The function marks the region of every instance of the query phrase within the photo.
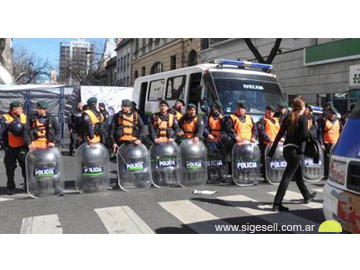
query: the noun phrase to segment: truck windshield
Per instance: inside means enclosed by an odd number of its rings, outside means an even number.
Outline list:
[[[286,100],[277,82],[274,78],[256,75],[245,75],[237,73],[214,72],[212,75],[217,93],[226,113],[235,112],[237,105],[237,101],[242,101],[246,103],[247,107],[247,112],[253,114],[264,114],[265,107],[270,104],[276,106],[279,104],[287,104]]]

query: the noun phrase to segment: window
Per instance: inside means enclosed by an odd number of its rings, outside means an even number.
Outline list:
[[[151,68],[150,74],[152,74],[159,73],[163,71],[163,64],[160,62],[156,62]]]
[[[202,73],[194,73],[190,75],[189,92],[188,103],[192,103],[196,105],[198,105],[198,104],[201,99],[201,84],[200,86],[201,81]]]
[[[197,64],[197,54],[195,50],[191,50],[188,57],[188,66],[193,66]]]
[[[122,58],[121,56],[120,63],[120,71],[122,71],[122,70],[123,56]]]
[[[137,69],[134,73],[134,79],[137,79],[138,77],[138,73]]]
[[[129,76],[127,76],[127,86],[129,86]]]
[[[124,57],[124,72],[126,69],[126,54]]]
[[[146,74],[146,69],[144,65],[142,68],[142,74],[141,72],[142,75],[140,76],[145,76]]]
[[[127,55],[127,65],[129,68],[129,61],[130,57],[129,56],[129,52]]]
[[[148,99],[150,101],[157,101],[163,98],[165,80],[163,79],[159,79],[161,80],[158,80],[150,82],[149,92]]]
[[[176,68],[176,55],[172,55],[174,56],[171,56],[171,68],[170,66],[171,70],[177,69]]]
[[[169,78],[167,82],[166,99],[171,100],[175,100],[179,98],[184,96],[184,89],[186,81],[186,76],[184,75],[182,76],[181,76]]]

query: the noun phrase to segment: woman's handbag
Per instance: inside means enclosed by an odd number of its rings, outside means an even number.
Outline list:
[[[320,156],[320,151],[318,143],[312,139],[308,139],[306,142],[305,150],[304,151],[304,155],[308,157],[313,158],[314,162],[316,162],[319,160]]]

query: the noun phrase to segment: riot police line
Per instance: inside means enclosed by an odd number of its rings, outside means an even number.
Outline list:
[[[150,116],[149,137],[144,134],[144,123],[130,100],[123,100],[121,111],[114,115],[107,128],[101,124],[109,118],[96,109],[97,99],[93,97],[88,100],[84,110],[80,110],[76,120],[78,124],[74,129],[77,135],[75,159],[76,167],[76,188],[81,193],[104,191],[110,187],[109,167],[110,159],[108,148],[116,154],[118,180],[116,185],[124,191],[145,190],[153,186],[158,187],[178,185],[184,187],[229,182],[228,177],[231,173],[231,180],[238,186],[248,186],[257,185],[260,177],[263,155],[264,179],[271,184],[279,184],[286,164],[282,154],[282,144],[279,144],[272,158],[266,157],[272,143],[268,143],[262,150],[256,142],[257,132],[256,126],[250,115],[246,115],[246,104],[240,100],[237,104],[237,112],[229,117],[222,116],[220,101],[212,104],[209,113],[204,117],[198,116],[195,104],[188,104],[185,115],[180,110],[185,104],[183,100],[178,100],[174,108],[170,108],[166,101],[159,101],[159,112]],[[27,192],[34,198],[52,195],[63,195],[65,187],[63,160],[60,150],[56,146],[59,142],[58,130],[56,119],[46,115],[47,102],[38,102],[38,111],[25,123],[21,113],[17,119],[6,121],[2,129],[6,140],[12,137],[24,137],[20,144],[6,144],[9,152],[15,152],[15,165],[19,155],[14,149],[23,151],[28,145],[29,151],[20,165],[26,172],[24,176]],[[324,156],[322,153],[318,162],[307,156],[303,161],[304,179],[310,181],[320,181],[324,172]],[[279,121],[275,121],[264,133],[270,141],[274,139]],[[7,168],[8,190],[14,190],[14,185],[11,170]],[[20,108],[23,104],[14,102],[12,105]],[[146,141],[150,136],[152,144]],[[267,110],[276,111],[268,106]]]

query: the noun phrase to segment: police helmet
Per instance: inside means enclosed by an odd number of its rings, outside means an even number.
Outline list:
[[[9,131],[16,136],[21,136],[23,134],[24,130],[24,125],[19,122],[13,121],[14,122],[10,123],[9,127]]]

